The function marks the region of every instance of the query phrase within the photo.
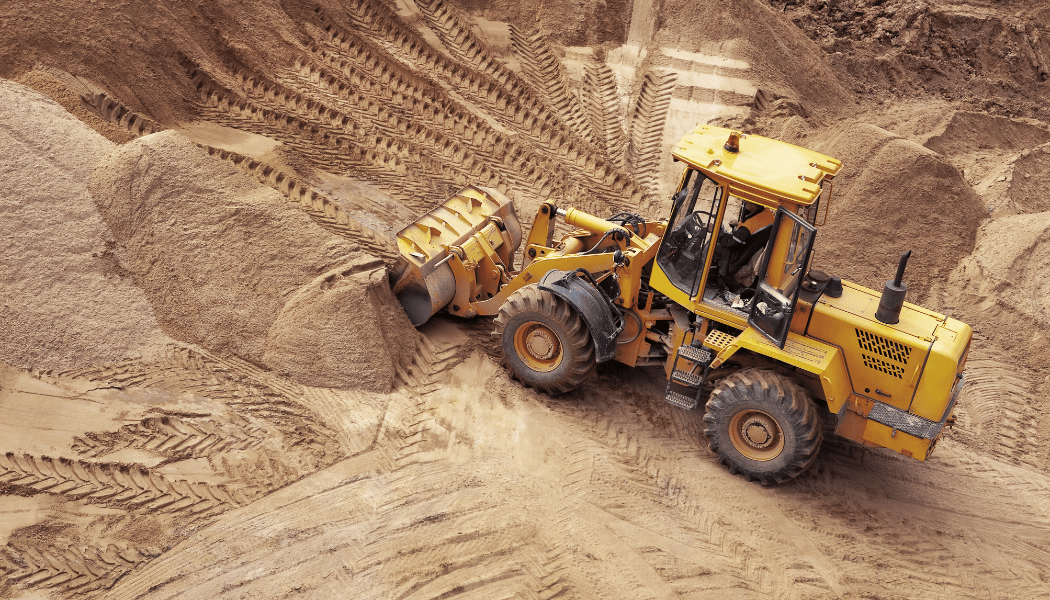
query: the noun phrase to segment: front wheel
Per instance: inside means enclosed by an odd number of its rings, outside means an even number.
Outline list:
[[[808,393],[792,380],[770,370],[748,369],[726,377],[712,392],[706,408],[704,433],[710,447],[733,474],[741,474],[749,481],[756,480],[765,485],[785,482],[799,475],[815,461],[822,441],[822,427],[817,408]]]
[[[512,375],[527,385],[551,394],[560,394],[576,388],[594,372],[596,365],[594,345],[585,324],[580,316],[567,302],[534,284],[522,288],[512,294],[502,306],[496,319],[494,335],[500,339],[505,363]]]

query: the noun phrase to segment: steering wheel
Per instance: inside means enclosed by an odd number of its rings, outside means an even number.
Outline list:
[[[698,235],[703,235],[706,230],[707,222],[701,219],[701,215],[712,216],[710,212],[704,211],[696,211],[690,215],[689,219],[684,222],[682,226],[691,238],[695,237]]]
[[[705,239],[707,223],[701,218],[702,214],[711,217],[711,213],[707,211],[697,211],[692,213],[681,223],[670,237],[664,247],[667,249],[667,253],[662,260],[670,260],[678,255],[682,249],[694,244],[699,240]]]

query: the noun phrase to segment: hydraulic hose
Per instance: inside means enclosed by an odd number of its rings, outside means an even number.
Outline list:
[[[628,344],[634,342],[644,331],[644,325],[640,317],[633,311],[617,307],[621,314],[628,314],[636,320],[639,330],[637,334],[628,340],[620,341],[616,342],[620,345]]]

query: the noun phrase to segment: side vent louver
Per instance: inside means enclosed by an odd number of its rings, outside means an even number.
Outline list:
[[[859,329],[855,329],[859,346],[862,350],[882,357],[889,360],[880,359],[862,352],[863,363],[868,367],[893,376],[899,379],[903,379],[905,369],[912,349],[901,344]]]
[[[903,380],[904,368],[900,366],[862,353],[862,356],[865,366],[891,375]]]

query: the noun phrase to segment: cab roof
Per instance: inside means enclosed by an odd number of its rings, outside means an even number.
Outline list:
[[[823,179],[835,177],[841,167],[840,160],[784,142],[757,135],[739,133],[738,153],[724,149],[734,130],[703,124],[686,135],[674,147],[671,153],[674,157],[702,171],[716,181],[730,184],[730,193],[744,199],[774,206],[786,201],[802,205],[810,205],[819,198],[821,191],[820,183]]]

